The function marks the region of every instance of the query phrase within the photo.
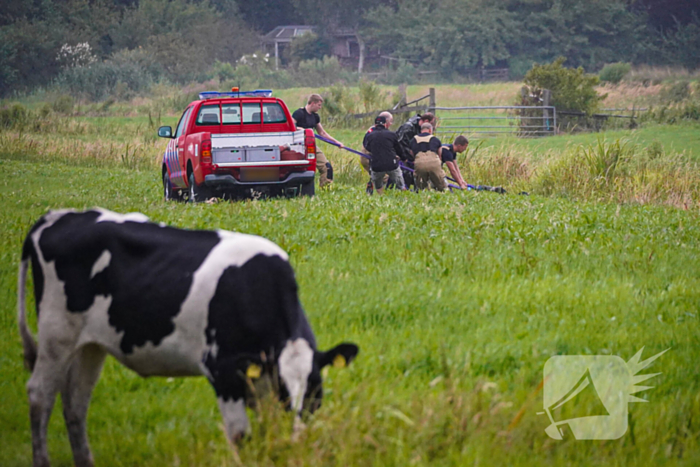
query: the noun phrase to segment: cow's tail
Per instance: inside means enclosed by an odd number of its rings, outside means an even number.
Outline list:
[[[28,326],[26,312],[26,290],[27,276],[30,258],[28,248],[33,248],[28,238],[24,247],[19,270],[18,287],[18,320],[19,330],[23,345],[25,366],[31,371],[34,367],[37,357],[37,343]]]

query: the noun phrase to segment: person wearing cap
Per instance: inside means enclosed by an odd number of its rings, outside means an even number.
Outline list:
[[[447,187],[445,179],[445,174],[441,166],[442,161],[439,154],[442,144],[438,138],[432,134],[433,128],[430,123],[425,123],[421,125],[421,133],[415,136],[411,142],[411,151],[415,157],[415,171],[416,187],[420,190],[428,188],[428,182],[432,182],[432,185],[439,191],[444,191]]]
[[[311,129],[315,130],[317,134],[335,143],[342,149],[345,146],[327,133],[320,122],[320,117],[318,113],[322,107],[323,103],[323,98],[318,94],[311,94],[308,99],[306,106],[298,109],[292,114],[292,118],[297,128]],[[319,186],[322,187],[329,185],[332,181],[333,177],[333,168],[323,152],[317,146],[316,159],[316,163],[317,169],[320,175]]]
[[[442,145],[439,152],[443,164],[447,166],[452,178],[459,184],[460,188],[465,189],[467,188],[467,184],[463,178],[459,169],[456,158],[457,154],[464,152],[468,146],[468,141],[466,137],[462,135],[455,137],[453,144]]]
[[[406,160],[406,155],[403,148],[399,142],[396,134],[388,129],[393,122],[393,116],[388,112],[382,112],[375,120],[375,126],[369,131],[366,134],[363,141],[363,146],[371,156],[370,166],[371,172],[371,179],[375,189],[379,194],[383,194],[384,180],[385,176],[388,175],[389,181],[395,184],[396,188],[403,190],[405,189],[404,179],[399,164],[399,160]]]

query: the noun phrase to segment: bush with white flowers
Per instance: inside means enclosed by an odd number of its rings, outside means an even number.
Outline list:
[[[56,59],[64,68],[85,67],[97,61],[97,57],[93,53],[90,44],[85,42],[72,46],[66,43],[62,46],[57,55]]]

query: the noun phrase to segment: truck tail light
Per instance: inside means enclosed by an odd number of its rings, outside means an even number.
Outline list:
[[[316,142],[314,134],[311,129],[305,129],[305,150],[307,159],[316,159]]]
[[[203,140],[201,144],[201,162],[204,164],[212,164],[212,151],[211,153],[212,145],[211,140]]]

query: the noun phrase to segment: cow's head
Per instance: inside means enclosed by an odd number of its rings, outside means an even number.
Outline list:
[[[320,407],[323,394],[321,370],[325,367],[331,365],[337,368],[344,368],[355,358],[359,351],[358,346],[352,343],[342,343],[327,351],[314,350],[305,338],[287,341],[275,362],[255,361],[250,360],[246,372],[246,377],[252,380],[264,380],[271,376],[274,381],[273,386],[278,387],[280,400],[287,404],[287,408],[298,414],[305,412],[312,413]]]

